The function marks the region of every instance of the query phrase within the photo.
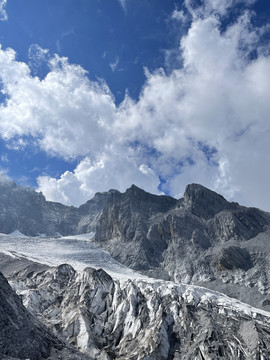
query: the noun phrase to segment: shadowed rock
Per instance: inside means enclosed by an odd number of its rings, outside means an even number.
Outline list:
[[[220,256],[219,256],[217,261],[217,265],[219,269],[223,270],[242,269],[247,271],[249,269],[253,266],[249,252],[245,249],[240,248],[235,246],[232,246],[222,249]]]
[[[47,358],[50,354],[51,349],[55,347],[61,350],[65,345],[52,335],[40,324],[28,312],[21,303],[21,300],[17,294],[12,290],[4,276],[0,272],[0,354],[15,357],[20,359],[24,359],[28,358],[37,360]]]

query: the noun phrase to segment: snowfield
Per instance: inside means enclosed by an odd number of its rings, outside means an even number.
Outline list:
[[[84,268],[89,267],[97,269],[101,268],[107,272],[112,278],[124,281],[128,279],[147,279],[147,277],[140,274],[121,264],[111,257],[109,253],[99,248],[91,243],[94,233],[63,237],[28,237],[22,234],[18,230],[8,235],[0,234],[0,252],[7,254],[7,255],[20,257],[22,255],[30,260],[42,263],[51,266],[57,266],[64,263],[70,264],[76,271],[81,272]]]
[[[65,263],[70,264],[77,272],[81,273],[87,267],[91,267],[97,269],[102,269],[108,273],[114,280],[118,280],[122,283],[131,280],[141,288],[147,287],[147,284],[156,289],[161,288],[166,294],[166,290],[169,294],[173,288],[178,287],[184,299],[190,304],[206,303],[213,302],[224,308],[239,311],[254,318],[259,314],[270,318],[270,312],[265,311],[255,308],[236,299],[228,297],[222,293],[194,285],[176,284],[173,282],[149,278],[121,264],[117,261],[106,251],[98,247],[91,242],[95,234],[93,233],[62,237],[28,237],[16,231],[10,235],[0,234],[0,252],[4,253],[10,256],[19,258],[23,256],[27,259],[55,267]]]

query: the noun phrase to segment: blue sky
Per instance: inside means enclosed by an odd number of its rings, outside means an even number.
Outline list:
[[[270,128],[269,120],[270,102],[270,59],[269,55],[270,3],[262,0],[187,0],[183,1],[159,0],[43,0],[0,0],[0,151],[0,171],[20,184],[32,186],[43,192],[48,199],[78,206],[93,196],[95,192],[116,188],[123,191],[133,183],[153,193],[165,193],[180,198],[187,183],[198,182],[222,194],[231,200],[270,210],[269,180]]]

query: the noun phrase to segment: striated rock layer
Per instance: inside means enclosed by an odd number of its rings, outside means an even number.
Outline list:
[[[31,188],[18,186],[13,182],[6,181],[0,183],[0,232],[7,234],[11,233],[17,229],[22,233],[29,236],[36,236],[41,234],[48,235],[65,235],[83,233],[94,231],[96,222],[106,203],[107,199],[114,190],[103,193],[98,193],[90,200],[78,208],[71,206],[66,206],[59,203],[47,201],[42,193],[38,193]]]

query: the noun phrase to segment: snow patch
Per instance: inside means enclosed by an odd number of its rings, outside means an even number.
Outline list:
[[[140,274],[123,265],[111,257],[109,253],[93,244],[91,241],[95,233],[89,233],[78,235],[70,236],[55,238],[57,237],[47,237],[43,238],[39,237],[29,237],[22,235],[19,242],[17,236],[5,235],[0,235],[0,251],[11,251],[16,252],[19,256],[23,256],[33,261],[42,263],[51,266],[58,266],[64,263],[70,264],[76,271],[81,272],[87,267],[91,267],[97,269],[101,268],[109,274],[113,278],[121,281],[125,281],[129,279],[147,279],[147,277]]]
[[[28,237],[22,233],[18,230],[15,230],[9,234],[8,235],[12,237]]]

